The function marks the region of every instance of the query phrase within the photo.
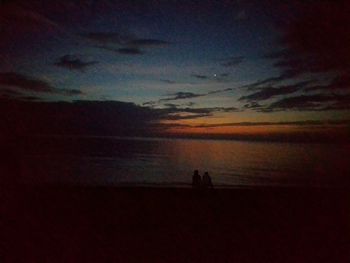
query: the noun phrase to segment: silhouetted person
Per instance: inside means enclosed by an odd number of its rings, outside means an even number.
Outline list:
[[[195,170],[192,178],[192,187],[195,188],[200,188],[202,182],[201,177],[199,174],[198,170]]]
[[[205,172],[203,176],[202,184],[204,188],[213,188],[213,186],[212,182],[211,177],[210,177],[208,172]]]

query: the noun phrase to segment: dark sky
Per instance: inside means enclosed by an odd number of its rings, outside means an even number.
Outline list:
[[[174,133],[270,133],[283,128],[289,131],[307,127],[320,130],[333,123],[348,127],[350,112],[350,5],[348,1],[225,1],[149,1],[79,0],[73,1],[16,0],[0,2],[0,96],[5,111],[15,111],[7,107],[9,101],[28,108],[27,118],[38,119],[42,111],[30,112],[31,104],[50,112],[49,107],[61,107],[69,117],[67,107],[84,108],[91,121],[99,120],[99,126],[116,121],[110,128],[106,127],[103,133],[109,133],[108,129],[116,130],[120,123],[134,130],[149,130],[167,127],[167,131]],[[57,119],[56,110],[41,119]],[[88,124],[78,121],[78,114],[72,122],[78,126]],[[118,121],[132,118],[134,124]],[[107,108],[112,116],[102,114]]]

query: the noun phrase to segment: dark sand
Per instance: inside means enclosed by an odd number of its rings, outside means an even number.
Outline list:
[[[225,189],[201,192],[190,189],[129,187],[130,188],[102,187],[69,187],[59,186],[23,187],[17,186],[2,194],[3,199],[1,221],[1,262],[159,262],[350,262],[350,198],[349,189],[281,188]]]

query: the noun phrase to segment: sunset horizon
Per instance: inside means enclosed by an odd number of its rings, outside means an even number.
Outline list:
[[[350,238],[350,0],[309,0],[305,1],[255,0],[0,0],[0,262],[85,263],[222,263],[349,263]]]
[[[159,1],[134,5],[126,1],[92,1],[83,5],[76,2],[48,4],[41,1],[3,1],[0,7],[0,21],[4,26],[1,32],[0,55],[0,96],[5,113],[7,104],[37,103],[37,107],[49,102],[64,108],[67,101],[85,108],[86,114],[96,115],[95,108],[102,111],[115,110],[115,128],[119,120],[132,119],[134,127],[157,133],[160,125],[170,135],[247,134],[298,133],[298,126],[306,133],[326,133],[329,129],[347,133],[350,116],[349,39],[347,35],[350,23],[347,11],[350,7],[347,3],[280,3],[267,1],[263,3],[234,1],[211,2]],[[56,118],[57,110],[49,118]],[[115,131],[105,131],[106,135]]]

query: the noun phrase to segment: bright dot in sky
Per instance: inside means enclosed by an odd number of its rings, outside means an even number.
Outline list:
[[[214,77],[218,76],[216,75],[218,74],[214,74]]]

